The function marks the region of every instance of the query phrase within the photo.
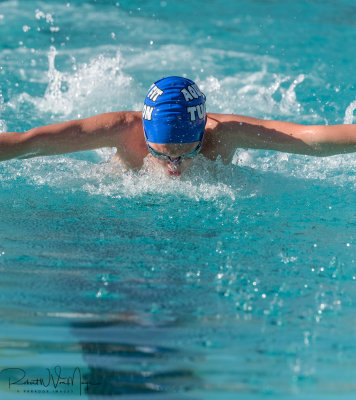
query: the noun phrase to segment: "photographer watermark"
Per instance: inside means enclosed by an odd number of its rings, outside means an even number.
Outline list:
[[[28,375],[25,369],[19,368],[5,368],[0,371],[0,379],[6,379],[8,386],[8,390],[12,392],[31,393],[79,393],[80,395],[84,392],[88,392],[89,386],[94,385],[96,386],[101,384],[98,382],[93,382],[85,380],[79,367],[75,367],[71,374],[62,372],[62,368],[59,366],[53,367],[53,370],[47,367],[43,375],[39,376]]]

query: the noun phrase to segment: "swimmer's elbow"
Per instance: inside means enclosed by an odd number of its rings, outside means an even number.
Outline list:
[[[40,128],[34,128],[24,133],[22,141],[21,154],[17,158],[25,159],[34,157],[38,156],[47,155],[47,153],[44,145],[45,141],[43,139],[43,135]]]

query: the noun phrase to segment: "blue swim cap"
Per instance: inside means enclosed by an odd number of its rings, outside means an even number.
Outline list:
[[[189,143],[202,140],[205,130],[206,121],[205,96],[194,82],[188,79],[181,77],[173,76],[158,80],[150,88],[145,99],[142,115],[143,121],[143,127],[147,141],[154,143]]]

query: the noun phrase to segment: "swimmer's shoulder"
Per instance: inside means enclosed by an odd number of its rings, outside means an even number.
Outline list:
[[[206,132],[212,131],[210,132],[212,132],[216,130],[221,122],[222,122],[221,119],[222,114],[211,113],[207,113],[207,115]]]
[[[137,126],[138,127],[142,126],[142,113],[138,111],[115,111],[117,112],[112,112],[100,114],[89,118],[87,120],[89,124],[101,125],[107,129],[112,129],[122,131],[120,130],[132,128]]]
[[[254,118],[240,115],[230,114],[211,113],[207,113],[207,120],[206,129],[214,132],[224,128],[230,124],[233,123],[239,122],[244,123],[248,123],[257,120]]]
[[[207,121],[205,129],[205,136],[206,140],[208,138],[213,141],[220,140],[224,135],[226,129],[227,123],[230,119],[231,116],[224,114],[212,113],[208,113],[207,116]]]
[[[138,111],[119,111],[100,114],[82,120],[83,131],[90,132],[96,131],[99,134],[106,134],[111,136],[113,141],[112,145],[114,146],[121,145],[130,138],[134,140],[142,136],[143,129],[142,126],[142,113]]]
[[[113,138],[114,136],[113,147],[117,147],[117,156],[131,169],[136,169],[138,165],[141,167],[144,158],[148,152],[143,131],[142,116],[142,112],[138,111],[120,111],[101,115],[102,124],[107,124],[110,128]]]
[[[225,130],[228,123],[232,118],[236,118],[236,116],[234,115],[227,114],[211,113],[207,113],[207,122],[205,130],[208,135],[213,137],[223,133],[224,129]]]
[[[224,123],[226,119],[224,114],[208,113],[203,144],[202,153],[205,157],[212,160],[216,160],[220,156],[223,162],[227,163],[231,161],[231,150],[226,147],[224,135]]]
[[[221,155],[222,160],[227,163],[231,161],[237,147],[246,147],[251,142],[246,139],[257,134],[259,120],[254,118],[240,115],[230,114],[208,113],[207,116],[207,122],[205,132],[205,147],[202,152],[214,159]]]

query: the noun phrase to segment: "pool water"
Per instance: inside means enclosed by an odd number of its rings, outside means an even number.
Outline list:
[[[200,155],[182,179],[171,179],[152,172],[148,162],[140,172],[119,171],[112,161],[114,148],[75,154],[0,162],[0,399],[106,398],[135,399],[354,399],[356,395],[355,367],[356,363],[356,241],[356,156],[352,154],[321,158],[259,150],[238,149],[231,165],[210,162]],[[36,126],[120,110],[140,110],[150,84],[163,76],[180,75],[194,79],[207,96],[207,112],[231,113],[310,124],[338,124],[355,122],[356,7],[353,1],[217,1],[65,1],[13,0],[0,2],[0,131],[24,131]]]

